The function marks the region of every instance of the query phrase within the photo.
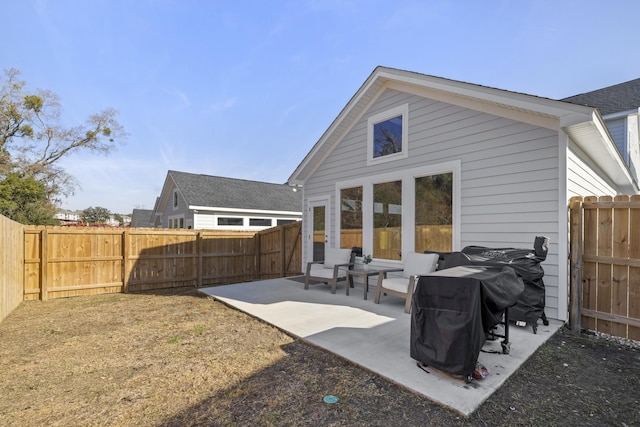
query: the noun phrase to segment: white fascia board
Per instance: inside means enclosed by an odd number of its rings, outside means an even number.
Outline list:
[[[614,113],[604,116],[603,117],[604,120],[609,120],[621,118],[624,118],[630,115],[638,114],[640,109],[634,109],[630,110]]]
[[[485,111],[492,106],[491,113],[555,130],[577,123],[588,121],[593,110],[592,108],[546,98],[432,76],[378,66],[338,115],[298,166],[289,179],[290,184],[302,185],[328,154],[330,146],[360,118],[376,98],[375,92],[380,92],[385,88],[392,88],[460,105]],[[345,119],[352,122],[345,124]],[[351,116],[354,109],[356,114]]]
[[[191,210],[204,211],[216,212],[235,213],[247,214],[262,215],[286,215],[301,216],[303,212],[287,211],[263,210],[246,209],[230,208],[218,207],[202,206],[198,206],[190,205],[189,208]]]
[[[523,111],[527,111],[551,117],[562,118],[573,114],[577,114],[582,117],[589,114],[594,108],[587,107],[547,98],[469,83],[437,77],[417,74],[410,72],[403,72],[383,71],[379,74],[386,77],[392,81],[402,82],[411,85],[430,89],[469,99],[475,99],[486,103],[508,107]]]

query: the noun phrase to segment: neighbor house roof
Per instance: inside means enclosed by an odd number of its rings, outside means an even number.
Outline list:
[[[575,104],[598,108],[600,114],[604,116],[615,113],[633,110],[637,110],[640,106],[640,78],[630,81],[603,88],[589,92],[565,98],[561,101],[569,102]]]
[[[152,219],[153,210],[139,209],[133,209],[130,225],[132,227],[136,227],[145,228],[154,227],[154,223]]]
[[[322,163],[341,140],[365,113],[385,89],[393,89],[419,95],[451,104],[486,112],[552,129],[564,129],[579,147],[593,159],[598,159],[600,166],[615,184],[629,192],[635,192],[637,187],[627,167],[609,136],[603,120],[594,108],[556,100],[433,76],[419,73],[378,66],[354,95],[289,178],[290,185],[301,185]]]
[[[302,208],[301,192],[296,191],[286,184],[279,184],[190,173],[169,170],[167,179],[171,178],[190,209],[214,208],[290,212],[301,212]]]

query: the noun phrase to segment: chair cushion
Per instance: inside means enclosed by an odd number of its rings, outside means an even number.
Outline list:
[[[333,278],[334,271],[333,267],[329,268],[322,264],[312,264],[310,271],[310,276],[315,277],[320,277],[329,279]],[[346,273],[343,269],[339,269],[337,277],[341,278],[346,277]]]
[[[408,292],[409,282],[408,278],[400,277],[395,277],[382,280],[382,285],[383,289],[387,289],[392,290],[397,292],[406,293]]]
[[[331,269],[337,264],[347,264],[350,262],[351,254],[351,249],[331,248],[327,248],[326,251],[324,263],[324,266]]]
[[[423,254],[412,252],[406,254],[404,264],[403,277],[408,278],[413,275],[423,275],[436,271],[439,255],[437,254]]]

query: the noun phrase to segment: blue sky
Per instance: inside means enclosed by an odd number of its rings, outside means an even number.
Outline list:
[[[130,213],[133,208],[152,209],[169,169],[173,170],[271,182],[284,183],[375,67],[381,65],[556,99],[578,94],[640,77],[640,56],[638,52],[640,4],[637,0],[531,0],[493,1],[263,0],[19,0],[2,0],[3,34],[0,43],[0,69],[18,68],[31,89],[48,89],[59,95],[64,109],[63,122],[69,126],[81,123],[91,114],[112,106],[119,111],[119,119],[129,134],[128,142],[106,157],[80,153],[64,161],[64,168],[79,180],[82,187],[61,206],[73,210],[99,205],[117,213]]]

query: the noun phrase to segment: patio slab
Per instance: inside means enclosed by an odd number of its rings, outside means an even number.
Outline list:
[[[345,295],[344,282],[339,286],[336,294],[331,294],[327,285],[312,285],[309,290],[303,290],[303,284],[293,278],[275,279],[199,289],[199,291],[255,317],[259,318],[293,335],[347,359],[429,399],[468,416],[496,390],[550,337],[564,324],[560,321],[550,320],[550,325],[544,326],[540,320],[536,335],[530,327],[523,328],[512,325],[509,329],[511,346],[509,354],[502,354],[500,340],[487,341],[477,360],[489,369],[490,376],[468,383],[428,367],[430,374],[418,368],[409,353],[411,315],[404,313],[404,300],[391,296],[383,296],[379,305],[373,303],[373,290],[369,291],[369,300],[364,300],[362,287]]]

